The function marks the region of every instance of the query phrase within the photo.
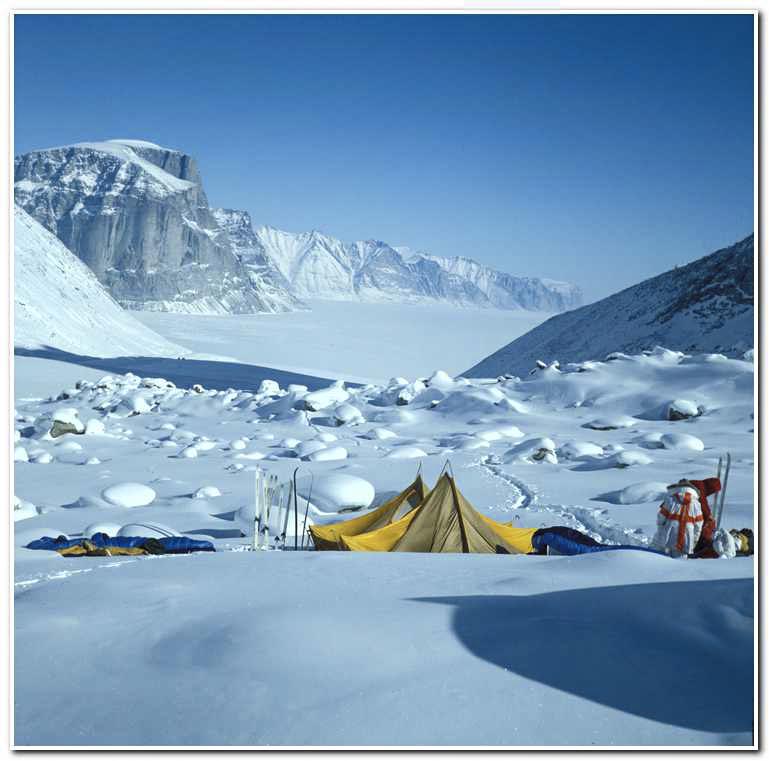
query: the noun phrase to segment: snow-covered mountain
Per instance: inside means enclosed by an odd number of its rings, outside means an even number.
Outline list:
[[[233,252],[247,268],[254,282],[255,287],[259,289],[262,299],[272,307],[271,311],[290,311],[301,304],[291,293],[291,286],[280,271],[273,263],[254,231],[250,215],[247,211],[217,208],[212,210],[213,215],[220,228],[227,234]]]
[[[24,154],[15,160],[15,198],[17,203],[55,235],[94,272],[99,280],[124,307],[150,310],[211,313],[275,311],[274,286],[263,288],[258,273],[242,265],[209,207],[195,160],[186,154],[142,141],[116,140],[103,142],[83,143]]]
[[[729,355],[741,354],[754,345],[754,240],[752,234],[742,241],[683,266],[671,270],[590,305],[553,317],[483,360],[464,374],[473,377],[493,377],[505,373],[526,375],[539,359],[548,363],[556,360],[561,363],[600,359],[612,352],[635,353],[661,345],[671,349],[689,352],[717,352]]]
[[[402,247],[396,248],[376,239],[348,243],[316,231],[294,234],[263,225],[255,231],[261,246],[299,298],[358,299],[369,301],[406,301],[439,300],[460,305],[555,311],[571,308],[581,303],[581,293],[577,287],[569,284],[530,278],[520,278],[493,270],[470,259],[434,257]]]
[[[98,281],[91,270],[84,264],[53,235],[17,205],[14,214],[14,324],[14,344],[26,348],[53,348],[72,353],[103,357],[116,356],[181,356],[188,351],[166,340],[142,324],[119,306]]]

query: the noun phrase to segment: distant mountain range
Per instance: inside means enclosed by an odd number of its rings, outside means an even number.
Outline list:
[[[567,283],[508,275],[466,258],[445,258],[416,253],[374,239],[347,243],[317,231],[295,234],[265,226],[256,229],[255,234],[267,259],[277,268],[298,298],[357,299],[368,301],[413,301],[436,300],[460,305],[557,312],[581,304],[582,294],[577,287]]]
[[[15,201],[87,264],[118,302],[132,309],[211,313],[274,312],[298,308],[302,299],[357,299],[367,301],[436,301],[458,305],[554,311],[572,308],[582,302],[578,287],[557,281],[514,277],[465,258],[445,258],[410,252],[375,240],[347,243],[315,231],[293,234],[266,227],[253,228],[248,212],[209,207],[195,159],[186,154],[142,140],[113,140],[72,145],[27,153],[15,159]]]
[[[600,359],[613,352],[638,353],[658,345],[685,352],[714,352],[737,356],[754,347],[754,240],[752,234],[740,242],[624,290],[595,303],[553,317],[488,357],[464,373],[470,377],[494,377],[507,373],[521,376],[529,373],[537,361],[566,363]]]

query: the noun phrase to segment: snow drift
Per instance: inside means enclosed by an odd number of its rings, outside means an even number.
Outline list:
[[[14,212],[14,251],[15,279],[14,283],[15,345],[31,349],[51,347],[73,353],[104,357],[161,355],[178,356],[187,353],[185,349],[169,342],[140,323],[118,305],[100,284],[91,270],[66,248],[62,243],[17,205]]]

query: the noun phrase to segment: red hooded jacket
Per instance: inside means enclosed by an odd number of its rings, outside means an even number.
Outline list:
[[[698,557],[707,558],[718,557],[712,547],[713,535],[716,529],[716,522],[706,497],[719,493],[722,487],[720,479],[714,477],[701,480],[695,480],[689,479],[689,483],[698,491],[704,520],[701,534],[693,554]]]

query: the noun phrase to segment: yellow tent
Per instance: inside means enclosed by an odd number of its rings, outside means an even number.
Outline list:
[[[499,553],[522,554],[533,552],[532,537],[537,529],[514,528],[510,525],[497,522],[477,512],[457,488],[453,478],[445,472],[436,486],[418,507],[396,521],[377,529],[355,535],[339,534],[339,542],[343,548],[354,551],[383,551],[481,553]]]
[[[385,527],[400,519],[404,514],[412,512],[414,508],[423,502],[429,491],[423,481],[421,475],[417,475],[413,483],[402,492],[384,503],[380,507],[369,513],[349,520],[327,525],[313,525],[309,527],[316,549],[321,550],[333,550],[344,549],[340,542],[341,536],[353,536]]]

